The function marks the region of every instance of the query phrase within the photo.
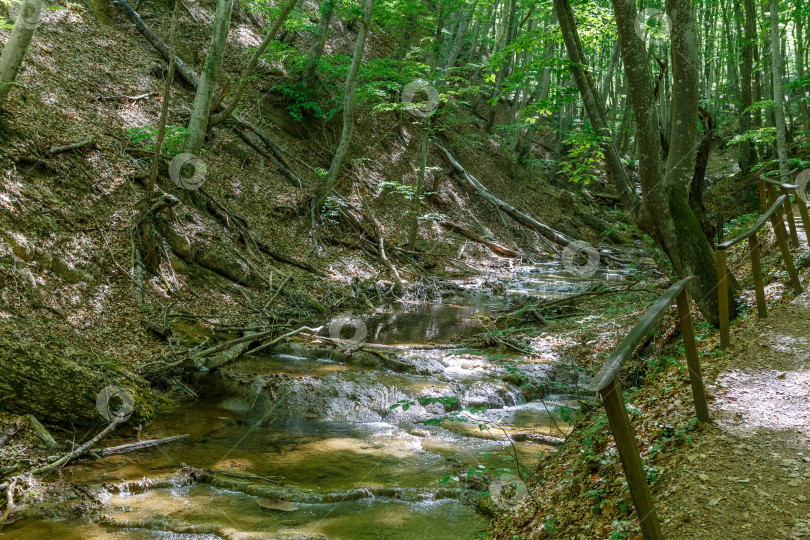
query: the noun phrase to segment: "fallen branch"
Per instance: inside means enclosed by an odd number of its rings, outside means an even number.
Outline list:
[[[539,222],[530,216],[520,211],[494,196],[491,191],[484,186],[474,177],[463,168],[449,151],[440,144],[436,143],[437,147],[441,149],[449,162],[455,170],[475,191],[480,196],[494,205],[497,209],[501,210],[517,222],[522,225],[536,232],[546,239],[560,246],[565,247],[574,242],[574,239]]]
[[[160,95],[160,92],[151,92],[135,96],[119,95],[121,96],[99,96],[97,99],[101,101],[112,100],[120,100],[135,101],[135,102],[150,98],[151,97]]]
[[[282,340],[295,335],[305,330],[314,331],[319,331],[321,327],[319,327],[316,329],[312,329],[308,327],[302,327],[298,329],[287,333],[257,347],[249,351],[246,354],[254,353],[272,346],[276,344]]]
[[[115,454],[126,453],[143,449],[171,443],[186,439],[191,435],[187,434],[182,434],[184,435],[166,437],[166,438],[141,441],[106,448],[100,451],[100,455],[104,457]]]
[[[112,422],[108,426],[92,439],[83,445],[50,464],[31,470],[24,474],[29,475],[43,474],[61,466],[89,451],[93,446],[97,442],[113,430],[122,420],[117,418]]]
[[[519,433],[511,435],[512,440],[519,442],[534,442],[557,447],[563,445],[566,441],[565,439],[548,435],[528,433]]]
[[[488,247],[497,254],[505,257],[516,258],[520,257],[520,253],[490,241],[455,223],[448,221],[440,221],[439,224],[443,227],[459,234],[471,240],[484,245]]]

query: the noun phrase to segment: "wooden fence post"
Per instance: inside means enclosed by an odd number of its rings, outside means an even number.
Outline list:
[[[613,436],[617,446],[635,507],[641,526],[642,535],[645,540],[655,540],[664,539],[647,482],[637,445],[634,431],[630,423],[620,385],[615,377],[600,392],[607,414]]]
[[[751,256],[753,278],[756,292],[757,306],[757,313],[759,318],[766,318],[767,314],[767,309],[764,290],[764,283],[762,273],[760,251],[758,239],[756,232],[748,239]]]
[[[720,325],[720,348],[724,350],[728,347],[730,343],[728,290],[727,273],[727,254],[725,249],[718,249],[716,253],[717,263],[718,289],[718,302]]]
[[[783,259],[785,265],[789,275],[791,284],[796,294],[801,294],[802,288],[798,275],[792,260],[792,256],[787,242],[783,219],[780,210],[778,209],[771,217],[771,221]]]
[[[788,189],[784,187],[781,187],[781,193],[786,196],[784,204],[785,208],[785,212],[790,234],[791,242],[794,246],[798,246],[799,243],[792,206],[790,199],[790,194]]]
[[[709,422],[710,420],[705,394],[705,390],[702,378],[702,374],[689,305],[688,293],[685,289],[679,293],[677,300],[677,304],[679,319],[681,327],[682,338],[684,345],[695,407],[696,415],[701,422]]]

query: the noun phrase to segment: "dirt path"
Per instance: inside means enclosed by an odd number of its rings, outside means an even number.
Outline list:
[[[733,350],[724,356],[707,362],[719,362],[724,365],[712,390],[716,398],[710,407],[714,423],[694,435],[695,445],[680,447],[668,461],[669,468],[656,497],[663,528],[668,538],[703,539],[757,539],[810,538],[810,293],[806,293],[790,302],[770,309],[767,319],[732,334]]]

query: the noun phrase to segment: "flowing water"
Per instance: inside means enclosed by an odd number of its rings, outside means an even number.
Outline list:
[[[451,348],[454,341],[483,332],[482,321],[505,313],[515,297],[557,298],[583,291],[593,282],[571,279],[556,265],[513,268],[455,284],[455,292],[438,302],[398,306],[358,317],[365,331],[364,342],[405,346],[398,358],[417,366],[415,372],[401,373],[357,363],[335,350],[288,345],[259,356],[244,358],[210,378],[201,400],[164,411],[142,430],[142,440],[189,433],[187,440],[162,447],[82,462],[63,471],[65,481],[97,485],[104,502],[103,512],[65,521],[19,521],[8,526],[0,535],[10,538],[234,538],[457,539],[476,538],[487,526],[487,519],[475,511],[476,492],[487,489],[487,482],[441,481],[473,469],[504,466],[504,457],[514,452],[528,465],[552,447],[525,441],[509,446],[503,432],[562,436],[567,429],[560,406],[577,407],[574,397],[560,393],[552,381],[574,387],[580,382],[539,339],[532,356]],[[180,476],[147,489],[113,489],[112,485],[149,478],[166,478],[185,466],[216,471],[226,476],[264,485],[265,492],[286,489],[273,501],[206,483],[189,483]],[[422,421],[447,412],[441,403],[391,409],[400,400],[457,396],[462,407],[487,407],[474,421],[424,425]],[[517,386],[509,369],[510,363],[540,382],[532,391]],[[602,273],[592,279],[621,280],[622,275]],[[485,420],[501,426],[483,430],[478,425]],[[288,487],[278,488],[274,477],[281,477]],[[498,504],[515,504],[511,499],[501,498]]]

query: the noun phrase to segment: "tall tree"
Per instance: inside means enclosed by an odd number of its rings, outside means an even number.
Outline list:
[[[790,168],[788,160],[784,103],[784,97],[782,86],[781,66],[783,62],[780,43],[778,0],[770,0],[770,7],[771,56],[772,76],[772,83],[774,106],[774,120],[776,124],[777,142],[777,150],[780,175],[783,181],[787,181],[787,176]]]
[[[207,130],[213,94],[216,84],[224,53],[230,22],[233,0],[218,0],[213,25],[212,35],[202,74],[198,86],[188,127],[189,132],[185,140],[184,151],[195,155],[200,153]]]
[[[330,24],[336,3],[336,0],[324,0],[319,7],[319,22],[314,41],[308,53],[307,58],[302,74],[302,81],[305,85],[310,86],[315,75],[317,64],[324,51],[325,45]]]
[[[340,139],[325,180],[312,198],[310,208],[314,225],[316,215],[333,189],[343,165],[352,139],[354,123],[354,97],[358,72],[364,53],[367,34],[371,22],[374,0],[363,0],[363,13],[360,23],[353,58],[347,77],[344,91],[343,112],[343,127]]]
[[[233,113],[240,101],[246,89],[248,83],[257,65],[259,60],[271,42],[275,40],[281,28],[298,0],[288,0],[282,8],[277,18],[261,43],[254,51],[243,71],[241,75],[235,92],[229,104],[220,112],[210,117],[207,128],[208,130],[224,122]]]

